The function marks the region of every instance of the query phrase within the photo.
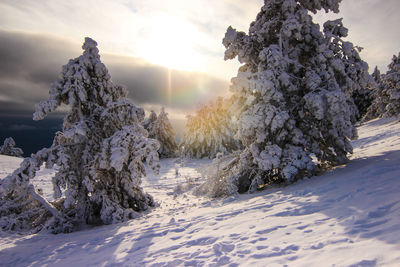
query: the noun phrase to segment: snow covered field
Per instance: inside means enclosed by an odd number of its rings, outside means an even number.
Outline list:
[[[189,190],[203,180],[197,169],[206,167],[208,160],[189,160],[183,164],[173,159],[163,160],[161,174],[157,176],[149,175],[143,182],[144,189],[152,195],[158,203],[158,207],[127,223],[97,227],[69,234],[46,234],[22,235],[0,232],[0,266],[222,266],[399,266],[400,256],[400,122],[393,119],[373,120],[359,128],[359,139],[353,142],[354,154],[350,163],[318,177],[303,180],[286,187],[276,187],[256,193],[215,200],[194,196]],[[0,178],[3,178],[19,166],[20,159],[0,155]],[[46,197],[50,197],[50,184],[51,170],[43,170],[34,181],[37,188],[42,188]]]

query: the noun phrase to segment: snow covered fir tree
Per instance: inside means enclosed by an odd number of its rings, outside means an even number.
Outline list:
[[[382,79],[381,76],[382,76],[380,72],[380,71],[376,65],[373,72],[371,75],[374,79],[375,81],[378,85],[380,84]]]
[[[240,148],[240,142],[234,139],[235,125],[231,118],[231,109],[232,99],[224,99],[220,96],[216,101],[203,106],[193,115],[188,115],[183,139],[180,145],[182,150],[181,152],[184,156],[198,158],[208,157],[213,158],[219,153],[227,154]]]
[[[50,148],[45,148],[23,161],[19,169],[1,181],[0,189],[0,225],[3,230],[19,230],[29,229],[36,231],[48,229],[55,233],[73,231],[86,224],[94,225],[121,222],[136,217],[138,212],[143,211],[154,205],[153,198],[141,189],[141,179],[145,174],[144,159],[155,172],[159,171],[158,155],[159,143],[155,140],[147,138],[147,132],[141,125],[144,115],[144,110],[136,107],[126,99],[127,91],[125,87],[113,83],[106,67],[101,61],[96,41],[86,38],[82,47],[84,51],[80,57],[71,60],[63,67],[59,77],[51,86],[49,99],[37,105],[33,120],[41,120],[63,104],[69,105],[69,110],[64,119],[62,132],[57,133]],[[48,168],[58,165],[57,173],[52,179],[55,201],[50,203],[36,192],[31,181],[44,162]]]
[[[155,112],[151,111],[149,118],[145,120],[144,125],[145,129],[149,132],[149,138],[155,139],[160,143],[160,147],[158,151],[159,152],[159,156],[163,158],[167,158],[174,157],[178,155],[178,144],[176,140],[176,134],[168,118],[168,113],[166,113],[163,106],[159,115],[157,116]]]
[[[9,137],[5,139],[3,144],[4,145],[0,146],[0,153],[1,155],[5,155],[17,157],[23,157],[23,150],[20,148],[16,147],[16,144],[13,138],[11,137]]]
[[[363,119],[365,121],[373,119],[379,117],[389,117],[398,116],[400,113],[400,52],[398,56],[394,55],[391,62],[388,66],[388,71],[385,75],[374,74],[377,78],[379,83],[379,87],[374,94],[375,98]]]
[[[360,116],[353,97],[363,95],[363,90],[367,90],[373,81],[372,77],[368,74],[368,65],[359,58],[359,49],[343,39],[348,33],[341,19],[325,22],[322,33],[318,24],[313,23],[310,11],[315,13],[319,10],[338,12],[340,0],[325,1],[313,0],[266,0],[255,21],[251,23],[248,34],[228,28],[223,41],[225,48],[225,60],[237,58],[242,65],[239,69],[237,76],[232,79],[231,90],[240,108],[235,115],[238,119],[238,129],[236,135],[245,147],[241,152],[234,155],[218,174],[207,182],[212,195],[231,194],[235,192],[251,192],[275,182],[292,182],[300,178],[312,175],[316,171],[347,162],[347,155],[353,151],[349,140],[357,136],[354,124]],[[312,155],[316,156],[317,162],[312,161]]]
[[[142,125],[143,123],[143,127],[148,131],[149,135],[149,137],[154,139],[155,137],[155,128],[154,130],[156,119],[157,121],[157,116],[153,109],[151,111],[149,117],[144,119]]]

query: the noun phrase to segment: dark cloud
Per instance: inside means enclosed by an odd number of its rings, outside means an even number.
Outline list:
[[[2,145],[5,138],[9,137],[13,137],[16,143],[16,146],[22,148],[24,152],[24,156],[26,157],[35,152],[45,147],[50,147],[53,141],[54,136],[57,131],[61,130],[62,120],[61,118],[57,118],[51,117],[45,120],[41,121],[34,121],[29,117],[14,116],[10,116],[4,117],[0,115],[0,121],[1,119],[0,127],[0,145]]]
[[[162,105],[168,108],[183,109],[188,112],[192,111],[195,104],[207,102],[218,95],[226,94],[228,90],[228,82],[202,73],[180,71],[176,70],[169,70],[168,68],[150,64],[142,60],[129,57],[124,57],[104,54],[102,59],[109,69],[114,82],[117,82],[126,85],[129,91],[129,96],[135,104],[140,105],[144,104],[155,105]]]
[[[0,30],[0,140],[12,135],[27,155],[51,144],[56,129],[60,129],[62,111],[53,114],[42,122],[32,122],[32,115],[35,104],[48,98],[48,91],[52,82],[56,80],[61,69],[69,60],[82,54],[81,44],[57,37],[40,34],[30,34],[22,32],[12,32]],[[209,101],[217,96],[226,94],[228,90],[228,82],[205,74],[172,70],[164,67],[153,65],[143,60],[135,58],[102,53],[100,44],[99,46],[102,60],[110,71],[113,81],[125,85],[128,89],[129,93],[128,97],[137,105],[148,110],[153,109],[159,112],[161,106],[165,106],[170,115],[170,119],[178,133],[178,137],[182,135],[183,126],[185,120],[183,114],[191,113],[201,104]]]
[[[11,32],[0,30],[0,36],[1,40],[0,47],[0,78],[22,77],[31,80],[36,83],[46,83],[50,79],[56,77],[63,64],[67,63],[68,59],[79,53],[79,44],[61,38],[51,37],[51,38],[41,34],[31,34],[20,32]]]
[[[33,130],[38,129],[35,126],[23,124],[12,124],[11,126],[10,124],[9,130],[12,131],[31,130]]]
[[[32,115],[34,111],[34,103],[20,103],[12,101],[0,101],[0,114],[4,117],[15,116],[28,117],[32,117]],[[0,86],[1,90],[5,88]]]
[[[66,63],[68,59],[79,53],[79,45],[70,41],[59,38],[51,38],[38,34],[30,34],[19,32],[10,32],[0,30],[0,109],[1,115],[6,116],[20,115],[31,116],[34,110],[34,105],[40,101],[48,98],[48,89],[50,85],[57,77],[62,65]]]
[[[4,114],[18,114],[33,111],[34,104],[48,97],[48,89],[51,83],[57,78],[62,66],[67,63],[68,59],[78,57],[82,52],[80,48],[81,44],[75,43],[65,39],[39,34],[29,34],[21,32],[10,32],[0,30],[0,87],[0,111]],[[164,67],[153,65],[143,60],[137,58],[105,54],[100,51],[103,61],[109,69],[115,83],[125,84],[129,91],[129,96],[136,105],[162,105],[168,108],[177,108],[192,111],[194,104],[204,103],[218,95],[224,95],[227,91],[228,85],[226,81],[204,74],[199,73],[170,70]]]
[[[129,97],[137,104],[153,104],[157,103],[165,106],[167,97],[166,93],[167,75],[167,70],[163,67],[151,65],[144,61],[132,58],[112,55],[103,55],[102,60],[108,68],[112,77],[113,81],[125,85],[129,91]]]

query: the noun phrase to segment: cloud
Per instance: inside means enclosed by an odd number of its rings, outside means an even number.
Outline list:
[[[184,58],[190,58],[190,62],[197,62],[191,65],[203,72],[211,73],[228,80],[235,75],[239,64],[235,61],[223,62],[224,49],[221,42],[227,27],[231,25],[239,30],[247,31],[250,22],[254,20],[262,5],[263,0],[221,0],[217,1],[203,0],[193,0],[189,1],[175,0],[164,1],[154,0],[138,0],[58,1],[2,0],[0,4],[0,27],[4,29],[18,29],[27,31],[59,34],[80,42],[83,36],[88,35],[96,39],[100,44],[101,51],[117,54],[121,54],[150,59],[160,58],[169,52],[174,58],[180,54],[185,54]],[[398,27],[400,20],[400,2],[396,0],[354,0],[341,2],[340,13],[335,17],[343,17],[346,26],[350,31],[350,40],[356,44],[365,48],[361,55],[371,66],[378,65],[383,71],[393,55],[398,53],[400,34]],[[323,18],[330,17],[320,13],[319,17]]]
[[[202,73],[179,71],[151,64],[143,60],[126,57],[111,55],[104,55],[102,58],[104,63],[108,66],[113,80],[118,82],[127,86],[129,91],[129,96],[133,101],[139,105],[150,104],[156,104],[171,107],[192,110],[194,105],[207,102],[217,95],[225,95],[228,91],[228,82]]]
[[[20,32],[13,32],[0,30],[0,37],[1,41],[0,52],[0,86],[1,90],[0,101],[0,111],[3,116],[7,115],[27,113],[32,113],[34,109],[34,104],[44,99],[48,98],[48,89],[52,81],[56,79],[60,70],[62,65],[66,63],[68,59],[79,51],[79,45],[65,39],[55,38],[50,39],[42,34],[31,34]]]
[[[22,148],[25,153],[24,156],[28,156],[42,148],[51,146],[53,140],[56,132],[60,130],[62,121],[61,118],[57,118],[51,117],[45,120],[41,121],[33,121],[31,117],[11,116],[3,117],[2,112],[0,115],[0,142],[2,142],[5,138],[9,137],[13,137],[18,147]]]
[[[48,98],[48,91],[51,83],[57,79],[62,66],[67,63],[69,58],[74,58],[82,54],[81,45],[70,40],[42,34],[31,34],[20,32],[0,30],[0,38],[2,42],[0,49],[0,111],[2,116],[20,115],[31,116],[34,110],[34,105]],[[201,73],[174,70],[151,64],[141,59],[131,57],[108,54],[104,54],[100,51],[103,61],[109,69],[114,82],[125,85],[129,91],[128,97],[137,105],[143,107],[152,106],[156,108],[163,106],[171,110],[169,114],[173,115],[173,110],[179,110],[180,114],[191,112],[201,104],[209,101],[219,95],[227,94],[229,85],[227,81]]]
[[[9,127],[9,130],[14,131],[32,130],[36,129],[37,128],[31,125],[18,124],[14,124]]]
[[[225,63],[223,59],[224,50],[222,39],[228,26],[232,26],[242,30],[247,30],[250,22],[254,19],[262,4],[262,0],[241,1],[237,0],[223,0],[219,1],[199,0],[186,1],[178,0],[163,1],[155,0],[122,0],[110,1],[106,0],[90,1],[82,1],[74,0],[61,2],[55,1],[4,0],[0,2],[0,27],[4,29],[58,34],[74,40],[80,41],[82,37],[88,35],[97,40],[100,44],[101,51],[110,53],[128,55],[146,59],[157,64],[171,63],[174,67],[184,66],[193,70],[210,73],[228,80],[235,74],[239,64],[233,61]],[[170,60],[180,58],[179,60]]]

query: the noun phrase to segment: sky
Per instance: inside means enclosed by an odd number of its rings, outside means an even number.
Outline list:
[[[255,18],[263,3],[263,0],[167,0],[112,0],[71,0],[67,1],[49,0],[0,0],[0,143],[6,135],[30,136],[35,141],[32,131],[41,128],[30,121],[36,103],[47,98],[49,86],[57,77],[62,65],[66,64],[70,58],[78,57],[82,53],[81,46],[85,36],[93,38],[98,42],[102,60],[109,69],[114,82],[126,85],[129,91],[129,98],[137,105],[148,111],[153,109],[159,112],[161,106],[165,106],[171,120],[178,133],[181,134],[185,120],[185,115],[218,96],[228,95],[230,78],[236,75],[239,64],[237,60],[223,61],[224,49],[222,39],[228,26],[247,32],[249,25]],[[315,21],[322,23],[327,19],[343,17],[344,25],[349,28],[349,40],[358,46],[365,47],[360,56],[370,65],[371,72],[376,64],[384,73],[393,55],[400,51],[400,15],[400,0],[343,0],[339,14],[332,15],[322,12],[315,15]],[[52,124],[51,129],[57,128]]]

